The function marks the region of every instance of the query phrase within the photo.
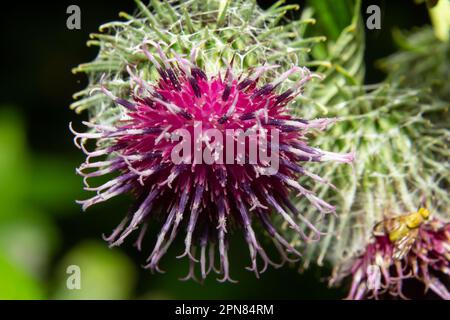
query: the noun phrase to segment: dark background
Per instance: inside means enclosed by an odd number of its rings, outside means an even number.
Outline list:
[[[2,7],[1,21],[2,67],[0,106],[17,115],[23,128],[29,170],[25,182],[31,190],[23,199],[27,206],[37,208],[51,217],[52,223],[57,232],[58,243],[49,259],[46,270],[39,275],[40,282],[46,283],[44,290],[46,297],[61,297],[55,294],[59,262],[74,248],[87,239],[100,241],[102,233],[109,233],[120,220],[128,205],[127,199],[116,200],[91,209],[84,215],[73,200],[83,198],[81,178],[76,176],[74,168],[83,161],[83,154],[74,147],[68,127],[68,122],[80,123],[87,115],[77,115],[69,109],[73,94],[86,86],[87,80],[84,75],[73,75],[70,70],[80,63],[90,61],[96,57],[97,47],[88,48],[85,44],[90,33],[96,32],[101,24],[118,18],[118,11],[133,13],[134,1],[64,1],[37,2],[16,1]],[[132,260],[135,274],[133,289],[126,297],[202,298],[340,298],[345,294],[343,290],[330,290],[322,280],[330,273],[328,269],[313,268],[299,276],[296,268],[270,269],[258,280],[242,268],[248,259],[245,246],[234,245],[231,254],[232,275],[239,280],[239,284],[218,284],[212,276],[203,286],[192,282],[183,283],[176,280],[187,272],[187,264],[174,258],[175,252],[169,253],[163,263],[168,272],[163,275],[153,275],[139,267],[144,261],[145,253],[138,253],[130,246],[114,249]],[[375,61],[395,51],[391,33],[393,27],[408,29],[429,23],[427,10],[411,1],[363,1],[362,10],[365,18],[366,6],[377,3],[382,9],[382,30],[366,31],[366,60],[367,68],[366,83],[372,83],[383,80],[384,75],[373,66]],[[66,29],[66,8],[72,3],[81,7],[82,30],[71,30]],[[271,2],[258,1],[264,8]],[[110,281],[122,281],[118,278]],[[302,8],[304,2],[299,1]]]

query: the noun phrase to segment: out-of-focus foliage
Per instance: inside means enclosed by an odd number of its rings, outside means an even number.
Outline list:
[[[29,179],[34,182],[28,186],[28,197],[30,201],[50,209],[52,214],[63,216],[69,214],[73,209],[77,207],[73,200],[82,197],[83,193],[79,186],[80,181],[73,170],[67,170],[78,165],[78,161],[69,157],[61,155],[37,154],[33,155],[32,168]]]
[[[4,219],[15,214],[13,207],[22,203],[24,196],[24,191],[27,186],[27,176],[29,168],[25,140],[25,130],[20,115],[16,113],[12,107],[5,107],[0,110],[0,181],[3,181],[0,185],[0,207],[1,205],[0,217]]]
[[[22,270],[20,266],[14,264],[2,253],[0,253],[0,277],[0,299],[4,300],[5,299],[41,299],[45,297],[41,284],[26,272]]]
[[[56,272],[57,286],[51,297],[57,299],[124,299],[131,298],[136,280],[136,272],[135,267],[128,257],[118,251],[110,250],[103,243],[95,242],[83,242],[71,250],[60,262]],[[68,278],[67,267],[73,265],[79,267],[81,275],[80,285],[80,289],[74,290],[68,290],[66,282]]]
[[[134,287],[135,275],[135,267],[128,257],[117,251],[111,251],[107,247],[97,243],[84,243],[71,250],[58,264],[58,268],[54,269],[53,260],[61,244],[61,238],[52,216],[53,212],[58,216],[73,212],[74,198],[79,196],[78,182],[73,170],[74,162],[66,157],[43,156],[30,154],[26,141],[26,130],[20,113],[12,107],[0,108],[0,299],[44,299],[49,297],[59,299],[114,299],[129,298]],[[80,266],[83,286],[81,290],[69,290],[66,285],[67,276],[66,268],[71,264]]]
[[[0,222],[0,249],[5,256],[9,257],[11,261],[19,265],[31,275],[39,279],[44,279],[49,265],[49,261],[53,254],[58,243],[58,235],[54,225],[50,219],[42,212],[37,211],[33,211],[28,207],[27,211],[23,211],[23,216],[12,219],[6,219]]]
[[[24,125],[19,114],[11,107],[0,109],[0,243],[0,297],[6,299],[38,299],[43,297],[45,288],[43,282],[50,258],[55,249],[57,235],[53,223],[42,213],[27,204],[27,192],[30,185],[29,174],[31,168],[25,140],[25,132]]]

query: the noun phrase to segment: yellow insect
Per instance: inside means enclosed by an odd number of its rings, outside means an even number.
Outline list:
[[[409,251],[415,242],[419,233],[419,228],[424,221],[428,220],[430,213],[426,208],[421,207],[417,212],[406,214],[391,218],[386,218],[382,221],[376,224],[374,228],[374,235],[388,235],[389,239],[394,246],[393,257],[396,260],[401,260]]]

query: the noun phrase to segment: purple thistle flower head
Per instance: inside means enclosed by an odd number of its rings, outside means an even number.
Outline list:
[[[292,259],[289,255],[300,256],[299,252],[282,237],[272,223],[272,215],[278,216],[308,241],[305,231],[294,220],[301,215],[289,199],[289,192],[293,191],[304,197],[322,213],[333,212],[334,208],[297,182],[299,176],[306,176],[323,184],[324,180],[304,169],[307,163],[331,160],[347,163],[353,161],[353,154],[334,154],[307,145],[307,134],[313,129],[323,130],[336,119],[318,119],[309,121],[292,117],[287,111],[288,102],[301,92],[305,83],[315,76],[305,68],[293,67],[269,83],[261,84],[259,79],[276,66],[262,66],[250,71],[246,76],[235,76],[230,65],[222,74],[208,75],[195,64],[195,57],[188,60],[176,54],[170,59],[163,53],[158,44],[154,44],[160,57],[153,56],[144,46],[142,51],[156,67],[160,76],[156,83],[149,83],[140,78],[128,67],[132,86],[129,100],[117,98],[105,86],[100,89],[125,111],[121,120],[112,125],[84,123],[90,130],[85,133],[74,132],[75,142],[87,155],[87,161],[76,171],[84,177],[85,189],[97,193],[92,198],[79,202],[84,209],[122,194],[131,193],[137,198],[136,210],[128,215],[106,240],[113,246],[120,245],[135,229],[141,229],[136,244],[140,250],[149,222],[161,218],[163,223],[152,252],[148,258],[146,267],[160,272],[159,263],[181,229],[185,229],[185,251],[179,257],[188,256],[191,267],[186,278],[195,278],[194,266],[199,263],[202,280],[211,270],[221,274],[220,281],[232,281],[229,271],[228,240],[231,229],[242,230],[249,247],[251,264],[249,268],[257,276],[270,265],[277,267]],[[253,227],[256,220],[271,237],[282,258],[281,264],[270,259],[257,239]],[[103,185],[94,187],[89,185],[89,179],[113,173],[117,176]],[[280,84],[292,76],[298,77],[287,90],[279,92]],[[86,149],[85,142],[90,139],[96,140],[98,148],[92,152]],[[321,232],[304,218],[305,226],[318,236]],[[261,270],[257,264],[257,257],[262,258]],[[218,267],[213,261],[218,258]]]
[[[408,299],[402,291],[406,281],[411,280],[420,281],[425,287],[425,292],[430,289],[443,299],[450,300],[450,293],[446,285],[450,272],[450,224],[444,222],[438,218],[434,217],[429,220],[420,224],[417,228],[408,229],[408,234],[396,239],[396,235],[400,234],[403,227],[407,228],[409,222],[405,220],[405,225],[399,224],[394,232],[375,233],[362,254],[358,257],[347,261],[337,268],[330,284],[341,282],[344,277],[352,276],[352,283],[347,299],[357,300],[383,297],[387,295]],[[387,220],[382,223],[391,222],[395,220]]]

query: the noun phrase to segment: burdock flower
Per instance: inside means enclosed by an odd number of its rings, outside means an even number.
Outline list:
[[[361,255],[343,263],[341,267],[336,269],[331,284],[339,282],[347,276],[352,276],[352,283],[347,299],[379,298],[386,295],[397,296],[407,300],[407,296],[403,292],[403,286],[408,280],[419,281],[424,285],[426,291],[431,290],[443,299],[450,300],[450,293],[445,283],[449,281],[450,269],[450,225],[435,217],[428,219],[428,211],[422,208],[417,213],[384,220],[380,225],[382,231],[374,230],[373,236]]]
[[[278,66],[264,65],[250,69],[246,74],[234,75],[231,61],[229,67],[216,74],[209,74],[196,63],[196,50],[192,51],[189,57],[162,49],[163,44],[148,41],[141,46],[142,52],[159,72],[159,80],[152,82],[142,80],[132,67],[128,67],[131,85],[129,99],[117,98],[105,85],[98,88],[124,110],[121,120],[110,124],[84,123],[91,130],[86,133],[75,132],[75,142],[88,156],[77,172],[84,177],[85,189],[97,193],[92,198],[79,202],[84,209],[119,195],[130,193],[136,197],[136,209],[127,216],[106,240],[113,246],[120,245],[134,230],[141,229],[136,244],[140,248],[149,223],[158,218],[164,221],[153,250],[147,260],[147,269],[160,271],[159,263],[179,232],[185,232],[185,251],[179,257],[188,256],[191,264],[187,278],[195,278],[194,265],[199,261],[202,279],[216,267],[214,262],[218,249],[220,281],[232,280],[229,273],[228,242],[230,230],[242,230],[249,248],[251,264],[249,268],[258,276],[269,264],[276,267],[291,259],[288,255],[301,255],[278,232],[271,222],[274,215],[279,216],[306,241],[310,240],[294,219],[301,219],[317,238],[321,233],[298,211],[289,198],[291,191],[307,199],[321,213],[333,212],[335,208],[297,182],[300,175],[321,183],[327,182],[305,169],[308,162],[334,161],[347,163],[353,161],[353,154],[337,154],[324,151],[308,145],[308,133],[312,130],[324,130],[336,119],[318,119],[310,121],[292,117],[287,109],[290,101],[301,92],[306,82],[316,76],[307,69],[295,66],[265,84],[259,81],[263,74],[270,72]],[[256,223],[260,224],[271,237],[282,258],[281,264],[270,259],[257,239],[254,229]],[[114,173],[116,177],[100,186],[91,186],[89,179]],[[288,89],[280,91],[280,84],[295,76],[297,80],[293,81]],[[84,143],[92,138],[98,147],[91,152]],[[257,265],[257,256],[262,260],[262,268]],[[201,252],[196,255],[196,247]]]

